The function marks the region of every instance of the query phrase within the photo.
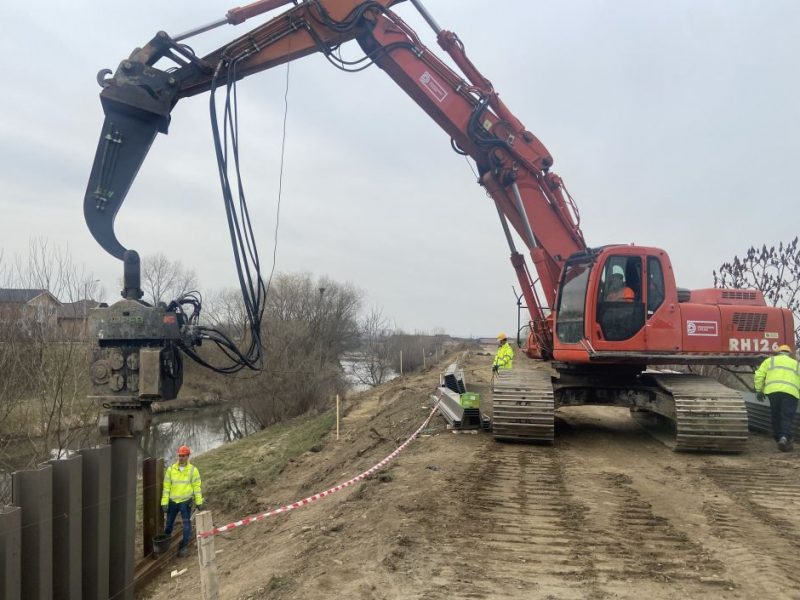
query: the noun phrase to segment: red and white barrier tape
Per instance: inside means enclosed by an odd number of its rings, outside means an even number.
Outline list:
[[[299,501],[262,513],[249,516],[241,520],[203,532],[197,533],[197,538],[200,539],[212,536],[245,526],[268,517],[300,508],[328,496],[364,479],[382,468],[392,460],[414,440],[430,421],[438,407],[438,401],[424,422],[407,440],[388,456],[368,470],[345,482]]]

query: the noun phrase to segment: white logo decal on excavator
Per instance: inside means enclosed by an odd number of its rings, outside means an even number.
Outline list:
[[[729,351],[738,352],[758,352],[767,353],[777,351],[778,347],[777,342],[771,342],[767,339],[731,338],[729,341]]]
[[[420,76],[419,80],[422,85],[427,88],[436,100],[440,102],[444,101],[448,94],[444,87],[436,81],[428,71],[426,71]]]
[[[719,331],[718,322],[714,321],[691,321],[687,321],[687,336],[718,337]]]

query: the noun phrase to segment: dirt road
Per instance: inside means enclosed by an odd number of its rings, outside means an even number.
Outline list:
[[[221,598],[493,599],[710,598],[800,598],[800,453],[780,454],[767,436],[752,436],[747,453],[737,456],[677,454],[628,415],[627,409],[583,407],[564,410],[558,417],[554,447],[496,443],[487,433],[453,434],[440,417],[379,476],[308,507],[252,525],[216,539]],[[259,491],[258,510],[302,498],[351,477],[378,462],[423,421],[429,409],[429,394],[438,382],[438,368],[423,374],[401,379],[356,397],[343,423],[343,437],[338,442],[331,436],[320,452],[310,453],[286,469],[277,485]],[[189,566],[189,573],[153,586],[148,598],[200,598],[196,559],[184,559],[177,567]],[[466,379],[470,389],[488,394],[487,356],[472,356],[466,362]]]

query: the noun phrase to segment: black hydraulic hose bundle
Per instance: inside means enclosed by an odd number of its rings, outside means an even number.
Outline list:
[[[212,79],[210,91],[210,111],[213,137],[223,198],[232,246],[248,327],[246,348],[241,348],[224,332],[216,328],[198,325],[201,303],[199,294],[192,292],[173,302],[173,307],[193,325],[200,338],[214,343],[230,362],[225,365],[216,365],[203,358],[188,344],[182,345],[182,350],[199,364],[220,373],[234,373],[244,368],[259,370],[263,369],[263,355],[261,339],[261,326],[267,298],[267,288],[261,275],[261,266],[241,176],[238,149],[238,111],[235,85],[236,77],[236,65],[241,58],[229,62],[227,72],[225,108],[222,117],[224,125],[220,133],[216,101],[216,91],[219,86],[219,74],[225,62],[220,62]],[[229,172],[229,149],[233,158],[236,184],[238,189],[238,208],[235,202]],[[182,310],[187,305],[192,307],[192,313],[187,315]]]
[[[199,293],[191,292],[174,301],[171,306],[184,320],[192,325],[199,338],[213,342],[222,352],[229,362],[224,365],[212,364],[197,353],[192,344],[182,344],[182,350],[196,362],[217,372],[233,373],[245,368],[260,370],[264,368],[261,338],[262,321],[270,283],[265,284],[261,274],[261,266],[247,204],[240,170],[238,136],[238,112],[236,86],[238,64],[255,52],[260,45],[257,40],[251,40],[253,45],[235,50],[236,54],[225,52],[215,71],[211,81],[209,106],[216,158],[231,241],[248,326],[246,347],[241,348],[221,329],[199,325],[201,302]],[[293,26],[305,27],[326,59],[339,69],[349,72],[361,71],[372,65],[378,57],[399,48],[414,50],[415,46],[409,42],[399,42],[377,49],[354,61],[348,61],[334,55],[339,45],[330,45],[320,38],[309,24],[298,21]],[[315,3],[316,11],[309,10],[310,17],[331,31],[345,33],[363,25],[364,14],[370,10],[390,14],[381,4],[368,2],[361,5],[341,21],[334,20],[321,5]],[[490,161],[493,157],[492,148],[507,147],[507,143],[488,132],[480,124],[480,116],[488,109],[489,98],[487,94],[479,98],[468,124],[468,135],[480,149],[487,153]],[[225,103],[222,115],[223,126],[221,132],[215,94],[225,77]],[[229,152],[233,159],[238,198],[238,208],[235,201],[229,170]],[[190,314],[184,310],[184,306],[192,308]],[[465,153],[454,145],[455,152]]]

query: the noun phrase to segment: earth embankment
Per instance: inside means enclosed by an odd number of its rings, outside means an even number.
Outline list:
[[[580,407],[559,411],[553,447],[498,443],[487,432],[453,434],[438,415],[424,433],[378,475],[310,505],[215,538],[221,598],[233,598],[490,599],[713,598],[800,598],[800,572],[796,569],[800,538],[800,464],[797,453],[779,454],[768,436],[751,436],[746,454],[732,456],[675,453],[620,408]],[[352,398],[338,442],[330,432],[319,446],[295,459],[269,484],[248,490],[254,512],[303,498],[359,474],[393,451],[425,419],[442,364],[424,373],[407,376]],[[171,580],[167,573],[146,595],[159,600],[200,597],[196,557],[175,564],[190,571]],[[487,357],[472,354],[464,362],[468,387],[488,398],[490,373]],[[218,513],[214,521],[220,524],[246,515]]]

